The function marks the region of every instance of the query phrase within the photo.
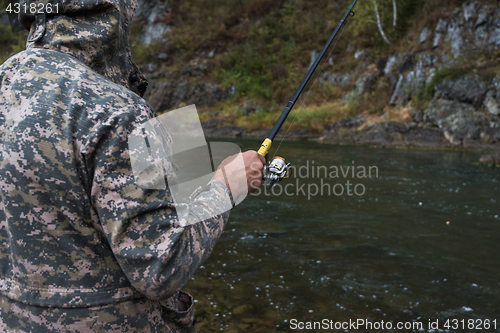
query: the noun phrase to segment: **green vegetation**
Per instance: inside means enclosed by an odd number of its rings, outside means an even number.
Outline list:
[[[421,89],[419,91],[416,97],[412,102],[416,106],[420,109],[424,109],[428,103],[434,96],[435,90],[435,86],[440,83],[447,79],[452,80],[456,79],[471,72],[472,70],[471,66],[467,65],[466,66],[462,65],[463,66],[457,66],[445,68],[437,71],[429,82]]]
[[[376,0],[377,8],[379,13],[381,26],[388,39],[391,44],[395,44],[405,37],[409,29],[414,22],[413,19],[422,9],[426,2],[423,0],[396,0],[396,18],[394,18],[394,4],[392,0]],[[379,28],[377,22],[374,2],[371,0],[366,0],[358,2],[357,7],[356,23],[350,28],[353,29],[352,36],[362,47],[366,48],[368,47],[372,49],[372,56],[379,55],[388,49],[390,45],[385,42],[382,36],[379,32]]]
[[[302,129],[307,129],[314,133],[320,133],[323,128],[325,123],[331,123],[337,121],[345,116],[345,112],[341,106],[336,102],[334,103],[325,103],[320,106],[316,106],[305,108],[300,106],[293,110],[283,127],[283,128],[288,130],[289,126],[291,130]],[[236,116],[235,125],[246,128],[250,131],[272,127],[282,111],[281,109],[271,112],[261,112],[250,114],[248,117]],[[203,122],[203,115],[201,119]]]
[[[227,53],[218,63],[215,72],[215,77],[222,83],[235,85],[239,98],[250,97],[268,105],[283,105],[291,95],[307,69],[311,59],[311,51],[320,49],[326,41],[350,3],[350,0],[334,4],[324,1],[311,2],[283,1],[281,7],[270,7],[264,16],[257,20],[251,25],[242,25],[240,33],[241,43],[228,48]],[[345,72],[359,64],[352,59],[352,53],[345,52],[348,47],[354,49],[370,47],[372,58],[387,48],[382,39],[372,32],[377,29],[373,22],[373,7],[370,1],[360,1],[355,10],[357,14],[355,24],[351,22],[344,31],[344,36],[333,51],[334,69],[327,63],[323,66],[327,69]],[[390,26],[389,35],[392,40],[396,41],[406,33],[411,18],[424,2],[411,0],[398,1],[397,14],[399,21],[396,27],[392,26],[392,1],[387,0],[379,1],[379,11],[384,14],[384,24]],[[317,104],[338,99],[338,94],[329,95],[315,90],[313,95],[308,98]],[[249,1],[246,8],[252,8],[256,12],[265,12],[264,7],[260,11],[256,9],[267,6],[272,2],[261,1]]]
[[[144,63],[151,59],[153,59],[156,54],[158,54],[159,45],[151,46],[146,46],[139,42],[139,36],[141,32],[142,25],[138,21],[134,21],[131,28],[131,35],[130,37],[131,41],[130,46],[134,59],[138,63]]]
[[[419,90],[417,95],[412,100],[412,105],[421,110],[425,108],[428,103],[434,96],[436,85],[446,80],[455,80],[467,74],[477,74],[480,80],[486,83],[489,83],[491,79],[500,73],[500,66],[497,65],[500,58],[500,52],[477,52],[475,53],[467,54],[461,57],[453,67],[446,67],[436,71],[432,78],[424,87]]]
[[[6,61],[8,58],[17,53],[24,50],[26,48],[27,32],[13,32],[10,25],[4,25],[0,24],[0,64]]]

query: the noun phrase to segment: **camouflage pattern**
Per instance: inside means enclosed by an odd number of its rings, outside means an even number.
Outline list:
[[[137,5],[136,1],[122,0],[20,0],[20,8],[30,8],[30,4],[50,4],[54,9],[57,4],[58,15],[45,13],[39,14],[21,11],[19,15],[19,21],[29,32],[27,45],[41,48],[61,51],[75,57],[98,73],[116,83],[126,87],[142,96],[147,88],[147,81],[132,59],[129,44],[130,27]]]
[[[193,318],[192,308],[186,313],[177,311],[170,307],[168,302],[156,302],[145,298],[119,302],[98,306],[77,308],[41,307],[20,303],[0,295],[0,309],[2,313],[0,325],[1,332],[23,332],[42,333],[65,332],[90,332],[109,333],[136,332],[140,333],[167,332],[197,332],[192,322]]]
[[[130,23],[135,7],[130,1],[114,0],[66,1],[58,16],[19,16],[26,28],[30,24],[30,35],[27,50],[8,59],[0,69],[0,331],[8,332],[195,332],[191,295],[179,291],[210,254],[228,219],[229,212],[194,224],[179,220],[169,187],[156,190],[144,188],[135,183],[127,143],[128,135],[141,124],[157,115],[138,94],[143,77],[131,60],[127,42]],[[222,182],[212,181],[207,188],[197,191],[188,205],[194,219],[203,211],[211,212],[221,205],[227,205],[228,189]],[[165,165],[166,173],[174,171],[173,165]]]

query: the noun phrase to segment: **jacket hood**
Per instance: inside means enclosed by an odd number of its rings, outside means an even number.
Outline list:
[[[20,0],[21,9],[25,3],[28,9],[36,3],[37,8],[45,8],[44,13],[38,14],[20,12],[19,21],[29,32],[27,47],[32,47],[57,50],[72,55],[103,76],[116,83],[125,86],[139,95],[143,96],[147,87],[147,80],[132,59],[129,42],[131,24],[137,5],[136,0]],[[50,6],[52,13],[48,13]]]

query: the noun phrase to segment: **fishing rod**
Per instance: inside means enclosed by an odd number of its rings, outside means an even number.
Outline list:
[[[275,156],[270,162],[267,155],[271,146],[272,142],[282,126],[299,97],[303,91],[310,78],[333,41],[349,16],[354,16],[353,8],[358,0],[354,0],[350,7],[348,9],[332,34],[316,59],[309,69],[306,75],[295,92],[267,137],[261,145],[258,153],[266,158],[266,164],[264,168],[264,177],[266,188],[269,189],[276,183],[288,177],[286,176],[291,166],[283,157]]]

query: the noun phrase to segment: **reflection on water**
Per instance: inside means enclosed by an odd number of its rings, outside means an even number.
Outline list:
[[[229,224],[209,259],[185,288],[198,300],[195,306],[199,332],[221,331],[230,332],[291,332],[291,319],[302,322],[328,320],[339,322],[362,319],[378,322],[423,322],[425,332],[429,322],[439,319],[441,332],[447,319],[497,319],[497,328],[489,331],[500,331],[500,260],[500,171],[472,165],[480,156],[476,153],[403,150],[331,145],[302,142],[286,142],[279,152],[297,167],[309,165],[347,167],[378,167],[378,177],[366,178],[340,173],[339,178],[299,177],[298,173],[279,184],[283,191],[289,183],[288,192],[277,196],[261,190],[259,196],[250,196],[232,212]],[[337,184],[344,186],[348,180],[352,188],[339,196],[331,191],[326,193],[328,183],[331,189]],[[254,149],[260,145],[258,141],[237,140],[243,150]],[[366,192],[358,197],[353,187],[361,183]],[[323,195],[307,193],[322,188]],[[448,331],[468,331],[449,327]],[[295,190],[302,185],[304,192]]]

